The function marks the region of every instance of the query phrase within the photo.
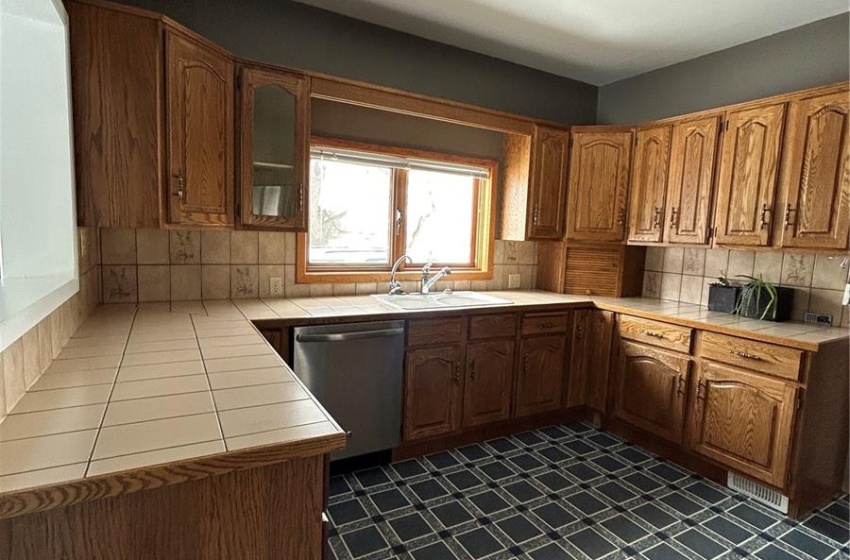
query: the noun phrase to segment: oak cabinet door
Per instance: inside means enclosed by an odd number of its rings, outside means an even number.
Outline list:
[[[797,388],[793,384],[733,367],[701,361],[694,390],[690,430],[690,447],[694,451],[740,472],[779,488],[785,487],[789,459]]]
[[[575,240],[623,242],[625,235],[626,211],[631,159],[632,131],[612,132],[603,131],[589,132],[573,132],[568,192],[567,238]]]
[[[716,242],[720,244],[750,246],[765,246],[769,244],[778,176],[781,145],[785,116],[785,103],[778,103],[729,112],[722,144],[716,211],[715,215],[717,231]]]
[[[466,351],[466,377],[463,404],[463,427],[470,427],[508,419],[510,415],[511,395],[514,367],[514,355],[515,345],[513,340],[496,340],[468,344]]]
[[[309,90],[306,76],[281,71],[250,67],[243,67],[241,71],[239,198],[240,204],[239,219],[242,226],[297,231],[304,231],[307,226],[307,172],[309,164]]]
[[[781,243],[782,247],[841,249],[847,249],[850,226],[850,135],[848,113],[850,106],[848,91],[844,91],[802,99],[791,103],[789,109],[789,128],[785,146],[783,180],[786,196]]]
[[[407,355],[405,376],[404,435],[405,441],[448,433],[456,430],[459,426],[459,410],[462,378],[461,371],[461,350],[459,344],[440,347],[409,350]]]
[[[229,58],[194,40],[169,30],[166,45],[167,83],[167,113],[169,188],[169,213],[171,223],[206,225],[232,225],[234,201],[233,159],[234,123],[234,66]]]
[[[657,126],[655,127],[638,129],[636,135],[634,161],[632,167],[631,195],[629,229],[629,241],[646,242],[659,242],[663,241],[665,196],[667,186],[671,133],[671,126]]]
[[[688,356],[662,350],[638,343],[622,342],[619,349],[615,374],[616,378],[616,391],[614,397],[614,415],[637,427],[677,444],[681,443],[682,439],[686,390],[688,380],[690,360]]]
[[[585,309],[573,312],[573,326],[570,349],[569,383],[566,400],[566,407],[586,406],[603,413],[606,409],[608,384],[613,336],[613,325],[614,313],[607,311]]]
[[[515,416],[522,417],[553,410],[560,408],[563,379],[565,370],[565,339],[563,335],[524,337],[520,343],[519,367],[515,398]]]
[[[529,211],[527,239],[562,239],[564,231],[564,220],[568,157],[569,135],[568,131],[535,124],[532,139],[532,149],[531,176],[529,188]]]
[[[703,118],[678,122],[673,126],[673,135],[666,210],[668,229],[666,240],[671,243],[706,244],[709,239],[712,194],[715,172],[720,120],[718,115]]]

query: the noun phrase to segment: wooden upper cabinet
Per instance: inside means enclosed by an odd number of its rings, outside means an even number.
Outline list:
[[[632,140],[631,129],[617,129],[595,130],[591,127],[573,131],[568,189],[567,238],[572,240],[622,242],[625,237],[626,211],[631,160]]]
[[[681,443],[690,363],[690,358],[686,355],[665,351],[641,343],[622,342],[618,351],[617,366],[615,371],[616,385],[614,400],[614,415],[635,426],[675,443]]]
[[[716,115],[707,117],[686,120],[675,123],[673,127],[671,157],[669,173],[666,210],[667,224],[666,241],[673,243],[704,244],[709,242],[712,194],[716,166],[717,146],[719,135],[720,117]]]
[[[441,347],[413,349],[408,351],[406,363],[404,401],[403,435],[405,440],[410,440],[453,432],[459,427],[461,398],[462,392],[461,349],[460,345],[449,345]]]
[[[240,76],[239,219],[242,226],[305,231],[307,225],[307,179],[309,164],[309,96],[308,79],[302,75],[253,67],[242,67]]]
[[[789,126],[786,138],[782,181],[786,197],[783,212],[783,226],[780,243],[782,247],[837,249],[847,249],[850,226],[850,135],[850,128],[848,91],[846,85],[842,90],[792,101],[789,106]]]
[[[73,107],[75,163],[78,221],[80,225],[99,227],[148,228],[161,226],[163,159],[161,149],[163,69],[163,48],[162,31],[158,20],[107,6],[68,1],[65,5],[69,14],[71,79]]]
[[[234,64],[228,56],[196,40],[170,29],[166,34],[168,166],[168,202],[170,222],[180,224],[211,225],[233,225],[234,160]]]
[[[690,425],[690,446],[694,451],[745,474],[781,489],[785,487],[788,468],[797,388],[791,383],[728,366],[702,360],[694,390],[692,413]]]
[[[514,338],[470,343],[466,349],[466,379],[464,387],[463,412],[463,426],[468,427],[486,424],[510,418],[511,395],[514,367]]]
[[[528,211],[530,215],[527,225],[527,239],[562,239],[564,231],[564,218],[569,150],[569,131],[540,125],[535,125],[532,138],[531,171],[529,186]]]
[[[774,217],[774,206],[785,117],[785,103],[773,103],[728,112],[721,152],[715,222],[717,228],[716,243],[728,245],[765,246],[770,243],[771,224]]]
[[[629,228],[629,241],[644,242],[659,242],[663,241],[665,196],[667,185],[671,135],[671,126],[664,125],[641,128],[637,130],[635,138],[635,150],[631,178],[631,193]]]

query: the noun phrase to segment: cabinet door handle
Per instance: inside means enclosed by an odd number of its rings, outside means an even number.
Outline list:
[[[583,336],[583,326],[584,325],[580,324],[576,326],[576,337],[575,335],[576,340],[581,340]]]
[[[299,212],[303,211],[304,205],[304,192],[305,190],[303,185],[299,183],[298,188],[298,194],[297,207]]]
[[[791,222],[791,215],[795,210],[790,204],[786,204],[784,219],[784,227],[787,228],[796,225]]]
[[[766,228],[769,224],[769,218],[768,220],[770,210],[767,204],[763,204],[760,221],[760,225],[762,229]]]
[[[533,210],[532,217],[532,221],[535,226],[539,223],[539,204],[535,204]]]
[[[454,361],[454,373],[453,377],[456,384],[460,382],[460,362],[456,361],[455,363]]]
[[[624,225],[625,223],[625,209],[621,208],[618,212],[617,223],[619,225]]]
[[[648,330],[644,330],[643,333],[648,336],[655,338],[662,339],[664,338],[664,334],[653,331]]]
[[[740,357],[757,361],[763,361],[763,357],[753,354],[749,353],[745,351],[740,351],[730,350],[729,353]]]
[[[470,380],[473,381],[475,380],[476,373],[475,360],[473,360],[470,365]]]
[[[671,210],[670,224],[669,224],[671,228],[678,226],[679,211],[679,207],[672,207]]]
[[[698,402],[703,401],[705,397],[704,393],[706,389],[705,389],[703,380],[698,383],[696,397]]]
[[[174,193],[174,196],[179,197],[183,201],[185,201],[184,194],[185,196],[185,182],[184,177],[182,171],[177,171],[172,174],[177,180],[177,189]]]
[[[527,373],[528,369],[528,365],[529,357],[526,353],[523,357],[523,373]]]
[[[677,393],[679,397],[683,397],[684,395],[684,390],[685,380],[683,375],[679,375],[677,383]]]
[[[663,211],[661,207],[655,207],[654,215],[653,220],[653,227],[657,229],[661,228]]]

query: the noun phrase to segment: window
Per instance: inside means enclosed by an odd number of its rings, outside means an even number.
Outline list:
[[[383,281],[396,260],[406,253],[413,260],[400,269],[402,276],[429,263],[451,266],[456,279],[489,279],[493,234],[493,187],[498,163],[494,161],[325,139],[314,139],[311,151],[309,206],[309,232],[299,236],[298,282],[328,281],[328,275],[334,275],[333,281]]]

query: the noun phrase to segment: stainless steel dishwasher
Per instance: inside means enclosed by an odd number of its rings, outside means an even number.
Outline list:
[[[404,345],[404,320],[379,322],[301,327],[294,328],[294,369],[296,374],[325,408],[349,435],[348,444],[344,449],[332,454],[331,459],[340,459],[393,448],[400,441]]]

